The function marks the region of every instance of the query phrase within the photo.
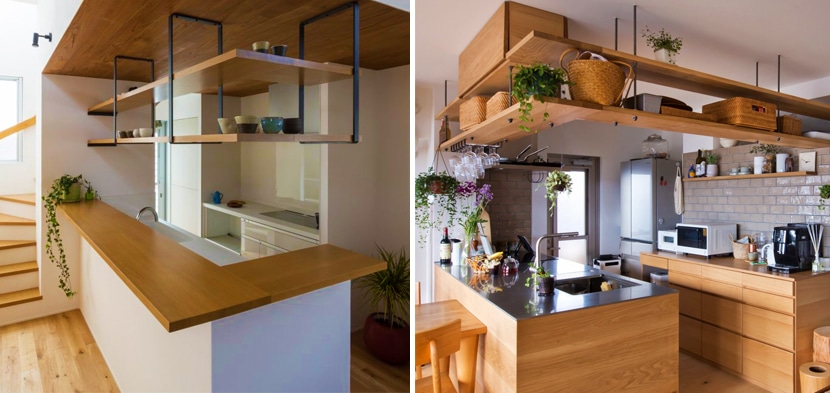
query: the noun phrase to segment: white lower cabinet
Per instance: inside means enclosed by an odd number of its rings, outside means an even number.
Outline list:
[[[298,250],[318,245],[318,242],[301,236],[255,222],[244,219],[242,221],[242,240],[241,253],[244,257],[251,258],[257,258],[280,254],[285,252]]]

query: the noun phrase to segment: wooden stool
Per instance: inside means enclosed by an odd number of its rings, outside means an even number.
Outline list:
[[[438,366],[442,361],[449,365],[449,356],[460,350],[461,330],[461,319],[457,319],[448,323],[429,330],[415,333],[415,365],[416,376],[415,389],[416,393],[430,393],[457,392],[447,372]],[[424,378],[422,376],[421,365],[431,362],[432,376]]]

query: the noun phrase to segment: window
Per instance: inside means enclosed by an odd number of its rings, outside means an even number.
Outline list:
[[[0,131],[17,124],[20,120],[22,91],[21,86],[21,78],[9,77],[4,77],[0,76]],[[16,161],[20,161],[20,150],[19,133],[16,133],[0,140],[0,162]]]
[[[571,194],[562,194],[558,197],[554,212],[548,224],[549,233],[577,232],[578,236],[569,238],[555,239],[552,247],[549,251],[551,255],[558,256],[564,259],[581,263],[590,264],[592,256],[597,256],[599,239],[598,232],[598,175],[599,159],[595,157],[585,157],[561,156],[557,154],[549,154],[549,161],[563,160],[565,165],[561,170],[571,176],[573,185]]]

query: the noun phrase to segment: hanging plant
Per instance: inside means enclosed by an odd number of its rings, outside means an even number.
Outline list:
[[[554,170],[549,173],[545,180],[546,198],[550,200],[551,204],[550,210],[553,215],[553,210],[556,204],[556,200],[559,194],[564,192],[568,194],[572,192],[572,179],[568,174],[559,170]]]
[[[56,207],[60,203],[78,202],[81,198],[80,192],[82,183],[86,184],[88,194],[91,189],[91,183],[83,179],[82,175],[73,176],[69,175],[64,175],[59,178],[54,180],[48,194],[43,196],[44,207],[46,211],[46,240],[45,249],[50,261],[57,266],[60,271],[59,277],[59,287],[66,294],[67,298],[71,298],[75,293],[72,289],[70,278],[70,274],[65,255],[60,232],[60,225],[56,215]],[[92,192],[93,198],[96,195],[94,189]],[[54,254],[57,247],[57,256]]]
[[[533,97],[545,104],[545,97],[552,97],[559,98],[561,86],[565,84],[571,84],[567,80],[567,75],[565,71],[559,68],[555,68],[543,63],[537,62],[530,66],[518,65],[516,73],[513,76],[512,96],[519,102],[519,120],[524,123],[530,123],[533,121],[531,114],[533,107]],[[518,127],[525,132],[531,131],[527,125],[522,124]],[[546,110],[543,115],[543,122],[548,120],[549,114]]]
[[[459,183],[456,179],[445,172],[436,173],[431,166],[426,172],[419,173],[415,181],[415,220],[420,231],[419,236],[419,243],[423,244],[429,231],[433,229],[439,229],[443,226],[452,227],[459,219],[456,206],[457,190]],[[431,215],[430,209],[434,205],[440,208],[435,216]]]

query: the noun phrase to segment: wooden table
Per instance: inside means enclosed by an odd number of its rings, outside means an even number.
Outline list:
[[[447,300],[438,302],[415,305],[415,325],[416,333],[437,327],[457,319],[461,319],[461,343],[460,350],[456,355],[457,374],[459,393],[472,393],[475,389],[474,381],[479,335],[487,333],[487,327],[456,300]],[[449,366],[441,364],[442,368]]]

